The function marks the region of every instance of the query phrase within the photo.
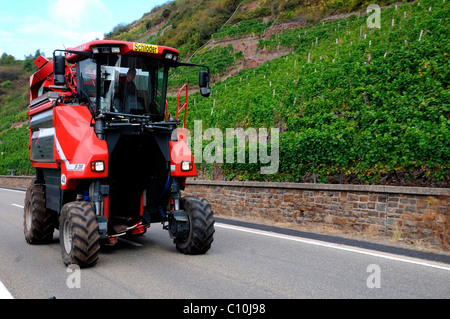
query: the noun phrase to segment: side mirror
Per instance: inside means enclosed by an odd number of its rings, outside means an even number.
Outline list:
[[[54,85],[64,85],[66,81],[65,80],[65,65],[66,61],[64,56],[58,56],[54,55],[53,60]]]
[[[209,97],[209,96],[211,92],[209,88],[208,89],[209,81],[209,72],[201,70],[199,74],[199,80],[200,92],[203,97]]]

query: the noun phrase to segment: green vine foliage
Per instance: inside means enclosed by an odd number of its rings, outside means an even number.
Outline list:
[[[450,168],[450,104],[449,83],[450,79],[449,56],[450,42],[447,27],[450,14],[447,3],[440,1],[422,1],[390,7],[381,11],[381,28],[371,29],[367,27],[367,15],[348,18],[285,31],[259,43],[259,50],[291,49],[291,53],[254,69],[244,70],[235,76],[214,84],[210,100],[194,96],[196,107],[190,109],[188,125],[192,129],[194,119],[202,119],[203,128],[216,127],[223,130],[234,127],[280,127],[280,167],[277,174],[261,176],[258,172],[259,164],[222,164],[225,178],[300,182],[304,176],[313,173],[321,181],[330,181],[332,176],[340,175],[353,176],[361,183],[378,183],[387,176],[401,172],[408,174],[418,172],[440,185],[448,185]]]
[[[273,21],[269,21],[266,23],[264,23],[262,17],[257,19],[245,20],[235,25],[225,25],[215,33],[212,37],[215,41],[230,38],[236,38],[249,35],[258,36],[262,36],[265,30],[269,27],[273,25]]]
[[[243,54],[241,51],[235,53],[231,44],[230,44],[222,47],[216,47],[212,49],[206,48],[193,57],[190,62],[196,64],[207,65],[210,69],[213,80],[223,74],[231,67],[243,59]],[[183,68],[181,67],[171,71],[169,84],[171,89],[179,88],[186,83],[193,87],[198,86],[198,68]]]
[[[31,174],[33,170],[30,163],[30,157],[28,147],[28,127],[23,125],[20,129],[12,128],[10,130],[6,131],[0,135],[1,144],[0,145],[0,175],[6,175],[10,173],[8,170],[17,170],[14,174],[22,175],[27,174]]]
[[[30,62],[33,58],[28,58],[24,61],[17,61],[11,56],[4,54],[0,60],[0,175],[10,174],[8,170],[15,170],[15,174],[31,174],[33,171],[30,161],[28,146],[28,123],[27,106],[29,103],[29,77],[35,70],[34,64],[30,66]]]
[[[216,40],[253,35],[260,38],[258,48],[261,53],[287,49],[291,53],[255,68],[244,70],[222,81],[218,80],[244,58],[242,52],[235,52],[232,46],[205,48],[195,55],[191,62],[210,66],[214,82],[209,100],[192,93],[189,99],[187,127],[193,133],[195,120],[202,120],[202,129],[219,128],[225,136],[226,128],[279,128],[279,168],[276,174],[262,175],[259,170],[265,163],[249,163],[247,146],[245,163],[199,163],[199,167],[217,179],[216,169],[220,167],[220,178],[235,180],[257,180],[302,182],[311,180],[311,175],[319,182],[335,182],[336,175],[362,183],[373,184],[389,182],[389,177],[401,173],[411,177],[419,175],[433,185],[449,187],[450,181],[450,78],[448,18],[450,14],[447,1],[423,0],[393,4],[381,10],[381,27],[372,29],[367,26],[368,14],[352,15],[344,19],[326,21],[273,34],[268,38],[260,36],[274,23],[264,23],[257,15],[250,20],[221,28],[233,6],[221,13],[221,25],[207,25],[210,30],[219,30],[212,38]],[[7,169],[18,168],[21,173],[30,172],[26,124],[19,129],[11,128],[11,123],[27,120],[23,104],[26,99],[24,91],[11,94],[14,89],[9,82],[0,86],[0,154],[0,174],[5,174]],[[191,88],[197,86],[198,70],[185,71],[179,68],[170,74],[170,89],[178,88],[187,81]],[[263,10],[281,10],[284,4],[296,16],[296,7],[280,1],[276,9],[268,1],[261,1]],[[184,45],[184,52],[194,52],[191,48],[172,33],[166,32],[165,38]],[[175,4],[167,14],[174,23],[180,17]],[[343,6],[344,1],[330,1],[330,11]],[[172,96],[169,100],[170,111],[173,116],[177,100]],[[6,63],[1,70],[6,75],[10,65]],[[210,141],[203,141],[201,150],[208,148]],[[203,33],[189,39],[209,38]],[[18,88],[14,79],[6,78],[1,82],[9,80]],[[151,39],[159,44],[164,39]],[[203,30],[200,25],[194,31],[199,32]],[[186,11],[183,15],[194,14]]]

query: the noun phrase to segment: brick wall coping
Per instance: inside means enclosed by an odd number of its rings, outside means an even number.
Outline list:
[[[13,179],[29,180],[33,178],[35,177],[33,176],[16,175],[13,176],[9,175],[0,175],[0,178]]]
[[[336,184],[293,183],[285,182],[267,182],[245,181],[219,181],[201,180],[187,179],[187,185],[221,186],[240,187],[270,188],[293,189],[303,189],[329,191],[355,191],[381,193],[409,194],[431,196],[438,196],[445,195],[450,196],[450,188],[437,188],[417,187],[395,186],[373,185]],[[2,175],[0,178],[22,180],[31,179],[33,176],[14,176]]]
[[[366,185],[342,184],[325,184],[303,183],[275,182],[265,182],[243,181],[219,181],[197,180],[187,179],[187,185],[221,186],[242,187],[276,188],[289,189],[303,189],[329,191],[359,191],[363,192],[409,194],[431,196],[450,195],[450,189],[446,188],[409,187],[403,186]]]

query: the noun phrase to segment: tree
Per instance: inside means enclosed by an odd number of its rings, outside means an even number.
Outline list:
[[[0,59],[0,65],[11,65],[13,64],[15,60],[14,56],[8,55],[7,53],[3,53]]]

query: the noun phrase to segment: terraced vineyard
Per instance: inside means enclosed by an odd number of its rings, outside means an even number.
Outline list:
[[[368,15],[352,15],[345,19],[322,22],[315,25],[287,30],[259,42],[259,50],[266,52],[286,48],[291,50],[290,54],[253,69],[244,70],[235,76],[214,84],[212,97],[206,100],[195,96],[195,108],[191,108],[188,126],[193,129],[195,119],[202,119],[202,128],[215,127],[222,129],[240,127],[247,128],[280,127],[280,170],[275,175],[261,175],[258,170],[262,163],[248,164],[225,163],[221,165],[223,177],[230,179],[241,179],[300,182],[311,181],[313,175],[321,182],[345,182],[448,186],[450,165],[450,129],[449,60],[448,3],[440,1],[423,1],[382,8],[380,28],[367,28]],[[241,25],[227,28],[225,33],[242,35],[254,31],[254,25],[264,25],[260,20],[250,25],[249,32],[242,31]],[[200,61],[215,66],[207,51],[195,57]],[[206,164],[206,171],[212,171],[212,165]],[[217,33],[217,38],[222,38],[223,31]]]
[[[425,0],[406,3],[379,2],[391,4],[381,8],[379,22],[373,11],[366,13],[362,5],[353,1],[345,5],[340,1],[314,1],[313,9],[341,15],[322,20],[311,14],[301,21],[300,16],[308,8],[278,1],[250,1],[239,10],[231,21],[226,21],[241,1],[208,1],[208,10],[189,1],[172,1],[130,25],[118,27],[107,35],[111,38],[170,45],[178,44],[184,60],[211,66],[213,83],[211,98],[203,99],[198,93],[190,95],[187,125],[192,134],[199,119],[204,132],[209,128],[217,128],[224,136],[227,128],[242,129],[279,128],[279,166],[276,174],[261,174],[262,162],[250,163],[248,144],[245,163],[225,161],[216,163],[199,163],[204,178],[305,182],[350,183],[450,187],[450,82],[448,18],[450,14],[447,0]],[[24,91],[19,91],[1,100],[0,143],[0,174],[6,174],[6,169],[17,168],[21,174],[30,173],[26,143],[26,125],[17,130],[10,124],[27,120],[23,111]],[[191,90],[197,86],[198,71],[184,71],[180,68],[171,73],[169,105],[172,115],[176,106],[175,90],[187,81]],[[256,56],[267,60],[255,68],[245,64],[250,59],[246,52],[250,43],[254,43]],[[211,151],[214,140],[213,136],[196,146],[194,138],[192,148],[197,152]],[[12,92],[11,84],[3,81],[0,92]],[[369,28],[367,21],[380,23],[379,27]],[[180,27],[188,38],[181,38]],[[355,14],[345,13],[355,9]],[[198,21],[206,21],[203,27]],[[204,43],[208,44],[196,52]]]
[[[16,170],[15,174],[28,174],[32,173],[32,168],[29,160],[28,141],[28,125],[27,106],[29,102],[29,95],[28,91],[29,77],[33,72],[32,58],[24,61],[14,61],[14,57],[3,54],[0,60],[0,174],[5,175],[11,173],[7,170]]]

